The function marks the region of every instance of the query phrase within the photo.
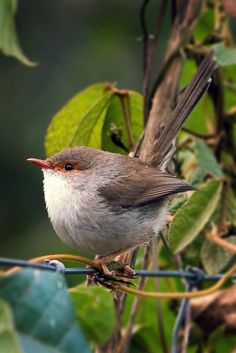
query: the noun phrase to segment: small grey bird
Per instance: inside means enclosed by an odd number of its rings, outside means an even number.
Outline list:
[[[171,175],[161,168],[155,168],[144,163],[138,159],[85,147],[70,147],[45,160],[29,158],[29,162],[41,168],[44,175],[44,192],[46,205],[49,217],[56,233],[64,242],[86,253],[100,256],[100,262],[106,263],[113,257],[148,241],[162,229],[166,222],[169,195],[193,189],[193,187]],[[165,163],[170,157],[170,151],[173,140],[189,114],[210,84],[210,77],[215,67],[213,55],[209,54],[201,64],[195,77],[183,94],[175,110],[162,132],[160,142],[160,153],[164,152]]]

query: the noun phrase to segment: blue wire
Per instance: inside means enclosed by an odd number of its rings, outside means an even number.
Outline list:
[[[170,278],[168,277],[177,278],[184,278],[188,280],[192,280],[194,281],[196,277],[195,274],[188,271],[165,271],[155,270],[151,271],[143,270],[136,270],[136,274],[142,277],[149,277]],[[25,260],[21,260],[15,259],[10,258],[0,257],[0,266],[16,266],[25,267],[53,271],[57,271],[57,268],[53,265],[38,263],[29,262]],[[67,275],[91,275],[97,272],[94,268],[64,268],[66,269],[62,272]],[[224,274],[208,275],[204,273],[202,275],[204,281],[216,281],[220,279]],[[230,278],[236,279],[236,273]]]

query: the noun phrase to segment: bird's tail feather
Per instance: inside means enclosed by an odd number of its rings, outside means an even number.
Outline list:
[[[167,163],[167,156],[170,155],[170,156],[174,153],[169,153],[173,148],[173,142],[178,132],[181,128],[187,118],[199,101],[208,88],[211,82],[211,76],[216,67],[216,62],[213,55],[213,52],[210,52],[205,58],[200,65],[195,76],[192,81],[187,87],[181,96],[170,118],[166,123],[159,137],[155,142],[155,148],[158,152],[158,159],[157,163],[161,168],[163,165],[163,163]]]

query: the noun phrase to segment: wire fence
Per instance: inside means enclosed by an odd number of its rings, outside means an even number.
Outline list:
[[[135,270],[136,276],[144,277],[167,278],[175,278],[184,279],[186,284],[185,289],[186,292],[191,292],[194,288],[198,288],[206,281],[217,281],[225,275],[221,273],[214,275],[209,275],[204,272],[200,269],[195,267],[187,267],[185,271],[175,271],[153,270],[152,271],[146,270]],[[95,269],[91,268],[79,268],[75,267],[71,268],[65,266],[61,261],[55,260],[47,260],[43,263],[35,263],[24,260],[14,259],[10,258],[0,257],[0,267],[19,267],[30,268],[49,271],[59,272],[65,275],[93,275],[99,272]],[[179,343],[180,331],[184,324],[186,319],[186,314],[188,310],[189,306],[189,299],[183,299],[180,304],[175,323],[174,327],[172,340],[171,353],[179,353]],[[231,279],[236,279],[236,272],[231,277]]]

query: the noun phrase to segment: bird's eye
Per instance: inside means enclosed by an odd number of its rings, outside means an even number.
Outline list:
[[[64,167],[64,168],[66,171],[70,171],[74,169],[74,165],[70,163],[66,163]]]

